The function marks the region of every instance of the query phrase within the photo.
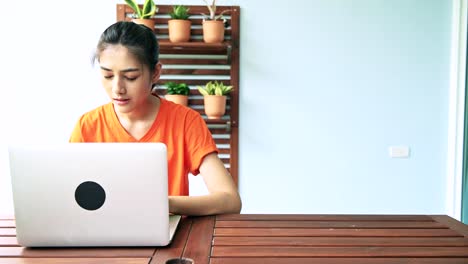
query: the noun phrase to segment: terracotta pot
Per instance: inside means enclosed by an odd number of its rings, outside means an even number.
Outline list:
[[[203,21],[203,38],[205,43],[221,43],[224,39],[224,34],[225,30],[224,26],[224,22],[220,20],[205,20],[207,21]]]
[[[149,28],[153,31],[154,31],[155,27],[155,20],[153,19],[132,19],[132,20],[134,23],[143,25]]]
[[[186,106],[188,106],[188,96],[184,95],[177,95],[167,94],[166,96],[165,94],[165,99],[172,102]]]
[[[226,104],[226,96],[210,95],[206,96],[204,96],[204,102],[205,114],[207,115],[208,119],[219,119],[225,114]]]
[[[191,21],[189,20],[180,20],[172,19],[168,21],[169,39],[172,42],[187,42],[190,40],[191,32],[190,33],[191,25]]]

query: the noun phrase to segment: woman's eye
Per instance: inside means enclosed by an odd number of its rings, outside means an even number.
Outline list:
[[[132,81],[136,80],[138,77],[125,77],[127,80]]]
[[[110,75],[108,76],[104,76],[105,79],[112,79],[114,77]]]

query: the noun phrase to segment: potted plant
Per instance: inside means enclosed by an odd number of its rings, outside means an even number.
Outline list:
[[[186,106],[188,106],[188,96],[190,92],[190,89],[186,83],[165,82],[165,86],[167,87],[167,92],[165,96],[166,99],[175,103],[180,104]]]
[[[152,30],[154,31],[155,24],[155,20],[151,19],[157,11],[157,9],[156,5],[153,0],[145,0],[144,4],[143,4],[142,8],[140,8],[138,3],[134,0],[125,0],[126,4],[132,8],[134,12],[132,21],[138,24],[140,24],[144,25],[148,27]]]
[[[189,41],[191,34],[190,30],[191,28],[191,21],[187,18],[189,18],[189,13],[188,15],[189,8],[183,5],[176,5],[178,6],[173,6],[173,10],[169,14],[171,18],[168,22],[169,40],[172,42],[185,42]]]
[[[204,87],[200,86],[197,86],[199,92],[203,95],[204,99],[204,103],[205,113],[209,119],[219,119],[225,114],[226,104],[226,99],[228,94],[233,90],[233,86],[225,86],[222,82],[214,81],[209,81]]]
[[[203,33],[203,39],[205,43],[221,43],[224,39],[224,35],[225,21],[219,19],[223,18],[223,13],[224,13],[230,10],[226,10],[217,15],[216,14],[216,0],[212,0],[211,4],[204,0],[206,4],[209,11],[209,15],[202,14],[204,18],[202,23]]]

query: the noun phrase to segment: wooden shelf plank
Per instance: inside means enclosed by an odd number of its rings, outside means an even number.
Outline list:
[[[185,51],[203,51],[208,53],[219,52],[227,53],[231,46],[231,42],[227,41],[220,43],[205,43],[202,41],[196,41],[177,43],[173,43],[165,39],[159,40],[160,51],[162,54],[171,52],[182,53]]]

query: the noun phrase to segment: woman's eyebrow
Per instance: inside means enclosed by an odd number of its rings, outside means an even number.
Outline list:
[[[127,69],[122,70],[119,72],[132,72],[139,71],[139,69],[137,68],[129,68]],[[112,71],[112,70],[102,66],[100,66],[101,69],[107,71]]]

